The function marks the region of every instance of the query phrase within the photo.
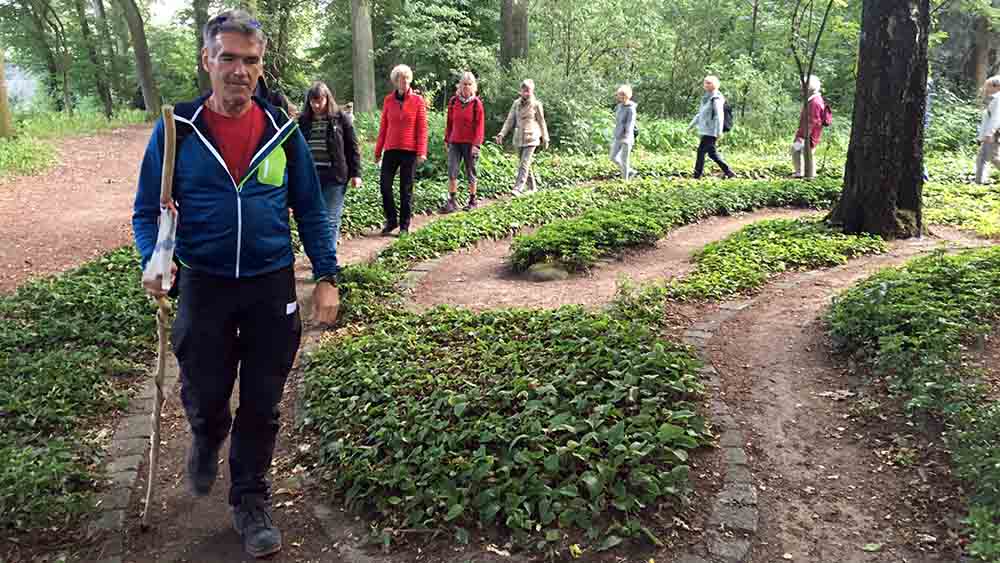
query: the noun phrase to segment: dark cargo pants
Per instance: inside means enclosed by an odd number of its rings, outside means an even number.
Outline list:
[[[181,398],[197,447],[218,447],[232,431],[229,460],[231,477],[230,504],[237,505],[244,494],[270,494],[266,476],[271,464],[279,423],[278,405],[301,339],[301,323],[297,305],[293,269],[289,268],[251,278],[232,279],[213,276],[182,268],[179,277],[180,294],[179,309],[173,328],[174,350],[180,364]],[[234,422],[229,408],[230,398],[238,375],[240,399]]]

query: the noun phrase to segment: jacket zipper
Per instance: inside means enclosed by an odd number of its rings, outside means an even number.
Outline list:
[[[257,169],[265,159],[261,161],[249,171],[238,184],[233,178],[224,160],[214,147],[203,135],[193,122],[201,110],[200,107],[191,120],[184,119],[175,115],[175,119],[179,120],[191,126],[200,139],[215,157],[230,178],[233,184],[237,202],[237,240],[235,274],[236,279],[240,277],[241,254],[242,244],[242,203],[240,192],[245,182]],[[280,147],[291,133],[295,131],[298,125],[295,121],[288,121],[293,125],[288,128],[288,133],[274,147]],[[270,144],[281,132],[280,128],[271,139],[264,145]]]

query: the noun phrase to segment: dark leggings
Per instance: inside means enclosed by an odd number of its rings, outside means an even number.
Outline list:
[[[730,177],[734,175],[730,168],[718,153],[716,147],[717,138],[713,136],[701,136],[701,141],[698,148],[694,174],[694,178],[700,178],[703,174],[705,159],[706,155],[718,165],[726,177]]]
[[[412,151],[394,150],[384,152],[380,175],[380,187],[386,224],[393,227],[398,226],[408,230],[412,214],[412,190],[414,179],[416,160],[416,153]],[[397,218],[397,208],[393,191],[393,182],[398,169],[400,180],[400,204]]]

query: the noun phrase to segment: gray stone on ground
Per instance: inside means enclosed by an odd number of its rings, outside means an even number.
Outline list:
[[[537,263],[528,268],[526,275],[529,280],[537,282],[560,281],[570,278],[570,273],[557,265],[550,263]]]

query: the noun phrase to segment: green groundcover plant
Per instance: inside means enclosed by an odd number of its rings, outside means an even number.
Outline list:
[[[837,300],[827,315],[830,333],[845,353],[862,351],[868,359],[874,375],[886,379],[893,392],[907,398],[907,407],[911,413],[928,412],[943,419],[947,426],[944,438],[952,452],[957,475],[969,483],[971,492],[968,524],[973,540],[968,550],[985,561],[1000,561],[1000,407],[983,393],[975,373],[964,362],[965,342],[988,333],[1000,314],[1000,249],[996,247],[950,255],[942,252],[912,261],[904,267],[883,270],[847,291]]]
[[[66,521],[86,509],[89,494],[96,487],[94,469],[101,456],[88,441],[83,430],[93,427],[98,417],[124,406],[129,382],[146,372],[156,334],[152,309],[139,283],[138,256],[131,248],[114,251],[78,269],[60,276],[30,282],[8,296],[0,297],[0,454],[5,461],[0,469],[0,527],[25,531]]]
[[[805,270],[842,265],[855,256],[885,252],[888,246],[880,237],[873,235],[847,235],[826,225],[820,217],[800,219],[783,219],[763,220],[745,227],[730,237],[708,245],[695,255],[696,268],[689,276],[667,283],[666,294],[677,299],[720,299],[759,288],[772,276],[788,270]]]
[[[566,528],[584,529],[593,541],[643,533],[633,516],[640,510],[681,499],[687,486],[688,451],[706,443],[710,435],[696,407],[701,390],[696,371],[700,364],[685,349],[659,339],[644,323],[628,322],[573,306],[553,311],[504,310],[476,313],[444,307],[421,314],[384,321],[321,347],[309,359],[305,374],[308,425],[318,433],[322,443],[320,459],[330,481],[349,505],[375,511],[379,529],[407,527],[453,528],[460,540],[468,541],[468,529],[500,525],[521,545],[558,545]]]
[[[835,180],[805,182],[792,180],[776,181],[654,182],[646,183],[642,195],[594,210],[573,218],[551,222],[533,233],[516,237],[511,248],[511,263],[514,271],[522,271],[539,262],[556,262],[571,270],[587,270],[602,256],[631,247],[653,244],[674,228],[711,216],[750,211],[763,207],[828,207],[839,194],[839,183]]]

